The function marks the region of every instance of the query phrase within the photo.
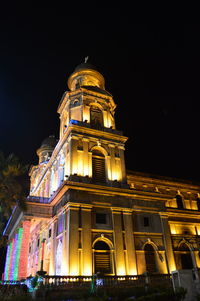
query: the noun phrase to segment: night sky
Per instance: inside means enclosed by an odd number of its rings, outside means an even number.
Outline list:
[[[33,7],[22,10],[16,6],[1,12],[0,71],[0,149],[7,154],[14,152],[24,163],[37,164],[36,150],[40,145],[43,139],[53,134],[58,137],[59,131],[59,117],[56,111],[60,100],[64,92],[68,90],[67,79],[77,65],[83,62],[85,57],[89,56],[89,62],[98,68],[105,78],[106,82],[106,90],[112,94],[117,105],[116,114],[116,125],[129,139],[126,145],[126,163],[127,169],[197,181],[200,181],[199,131],[200,97],[199,83],[200,77],[200,24],[175,23],[135,23],[133,18],[119,9],[102,11],[95,13],[71,10],[65,10],[61,7],[50,6],[38,9]]]

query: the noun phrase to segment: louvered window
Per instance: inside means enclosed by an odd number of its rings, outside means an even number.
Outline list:
[[[99,128],[103,127],[103,115],[101,110],[95,107],[91,107],[90,114],[90,124],[94,127],[98,129]]]
[[[104,155],[100,152],[96,150],[95,150],[92,155],[92,166],[93,180],[96,182],[101,182],[99,183],[106,182],[105,164],[105,159]]]
[[[111,256],[110,248],[109,247],[106,243],[102,241],[99,241],[95,244],[94,249],[95,249],[94,258],[95,273],[100,272],[105,274],[109,274],[112,273]]]

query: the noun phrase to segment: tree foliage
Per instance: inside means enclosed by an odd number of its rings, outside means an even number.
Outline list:
[[[5,221],[10,215],[15,205],[18,205],[22,211],[26,211],[26,201],[27,185],[25,180],[25,176],[27,173],[28,167],[21,164],[19,159],[13,153],[6,157],[1,150],[0,152],[0,233],[2,233],[2,229],[4,225]]]

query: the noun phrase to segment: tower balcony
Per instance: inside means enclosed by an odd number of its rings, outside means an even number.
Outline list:
[[[112,128],[107,128],[102,126],[98,124],[91,124],[86,122],[88,121],[85,121],[85,122],[72,119],[73,120],[70,120],[69,124],[76,125],[82,127],[84,127],[97,130],[110,133],[118,135],[123,136],[123,132]]]

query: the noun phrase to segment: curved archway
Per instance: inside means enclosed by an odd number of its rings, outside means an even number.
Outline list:
[[[152,245],[153,244],[148,243],[146,245],[145,243],[144,249],[145,257],[146,267],[146,271],[150,273],[151,274],[158,272],[157,265],[156,266],[155,250]]]
[[[103,240],[98,240],[94,243],[93,247],[94,255],[94,272],[95,274],[98,272],[105,274],[112,274],[112,265],[111,250],[109,244]]]

